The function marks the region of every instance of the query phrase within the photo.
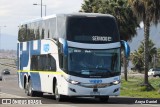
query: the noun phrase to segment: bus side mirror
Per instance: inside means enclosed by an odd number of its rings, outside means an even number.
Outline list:
[[[59,38],[59,41],[62,45],[62,52],[64,55],[65,56],[69,55],[68,54],[68,45],[66,40],[61,38]]]
[[[130,48],[127,42],[123,40],[121,40],[121,46],[124,50],[125,57],[128,58],[130,55]]]

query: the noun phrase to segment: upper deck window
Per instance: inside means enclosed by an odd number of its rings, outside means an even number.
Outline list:
[[[107,43],[118,42],[120,39],[118,31],[116,22],[114,18],[112,17],[104,17],[100,16],[96,17],[89,17],[75,16],[71,16],[73,17],[68,17],[67,24],[67,39],[71,41],[86,43]]]

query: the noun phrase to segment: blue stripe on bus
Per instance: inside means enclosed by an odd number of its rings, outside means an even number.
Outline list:
[[[19,81],[18,82],[20,81],[21,85],[24,86],[24,74],[27,74],[28,76],[28,72],[20,72],[19,71],[18,76]]]
[[[20,67],[21,65],[20,70],[23,70],[23,67],[27,67],[28,66],[29,56],[29,42],[25,43],[27,44],[27,47],[25,51],[23,49],[23,45],[25,44],[21,43],[20,49],[21,47],[22,52],[21,50],[22,54],[20,56],[21,63]]]
[[[19,70],[19,51],[17,51],[17,60],[16,64],[17,66],[17,70]],[[19,50],[19,43],[17,43],[17,50]]]
[[[40,55],[41,53],[41,40],[38,40],[38,44],[36,45],[38,45],[37,50],[35,50],[33,49],[34,45],[33,46],[33,41],[30,41],[26,43],[27,45],[27,46],[26,50],[23,50],[23,45],[25,44],[21,43],[18,45],[17,46],[17,50],[19,45],[20,45],[20,49],[19,50],[21,51],[18,51],[22,53],[20,54],[19,52],[20,56],[20,62],[21,62],[20,66],[20,70],[24,70],[23,67],[27,67],[28,66],[28,62],[31,56],[34,55]]]
[[[20,51],[22,51],[23,45],[23,43],[20,43]]]
[[[20,48],[19,52],[22,52],[23,43],[20,43]],[[18,65],[20,66],[20,70],[23,70],[22,67],[23,69],[22,64]],[[21,63],[21,57],[22,53],[20,53],[20,59],[19,59]]]
[[[41,91],[41,83],[40,74],[39,73],[35,73],[31,72],[30,74],[31,76],[32,86],[33,90],[40,91]],[[33,77],[33,78],[32,79],[32,77]]]
[[[30,78],[32,82],[32,85],[31,83],[33,90],[40,91],[41,91],[41,82],[40,75],[37,71],[36,73],[34,72],[30,72]],[[19,78],[22,86],[24,86],[24,76],[25,74],[29,75],[28,72],[20,72],[19,74],[18,72],[18,76],[21,77]],[[20,75],[21,76],[19,76],[19,75]]]

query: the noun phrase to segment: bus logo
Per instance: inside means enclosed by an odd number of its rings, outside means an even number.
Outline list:
[[[91,83],[95,84],[102,83],[102,80],[90,80],[90,84]]]
[[[49,44],[44,44],[43,50],[46,52],[50,51],[49,50]]]

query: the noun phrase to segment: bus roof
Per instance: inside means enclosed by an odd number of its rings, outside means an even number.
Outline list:
[[[93,13],[71,13],[69,14],[56,14],[43,17],[30,20],[22,22],[21,25],[25,24],[29,24],[30,23],[39,21],[44,20],[45,20],[53,18],[60,16],[68,17],[71,16],[80,16],[93,17],[100,17],[98,16],[103,17],[110,17],[114,18],[115,17],[109,14]]]

